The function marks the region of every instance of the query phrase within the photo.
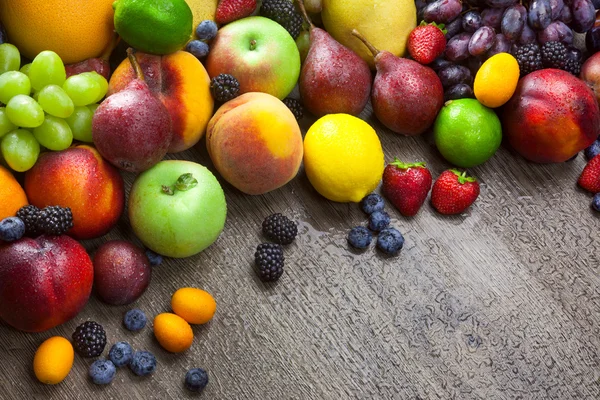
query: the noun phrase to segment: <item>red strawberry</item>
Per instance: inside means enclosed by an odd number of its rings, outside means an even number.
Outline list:
[[[231,22],[251,15],[255,10],[257,6],[257,0],[221,0],[216,8],[215,21],[219,24],[226,24]]]
[[[479,184],[475,178],[466,176],[466,172],[462,172],[452,169],[443,172],[438,178],[434,184],[432,189],[431,200],[433,206],[440,214],[457,214],[461,213],[474,203],[480,192]]]
[[[409,164],[400,162],[396,157],[393,162],[388,164],[384,171],[382,189],[383,193],[400,212],[403,216],[414,216],[418,211],[424,202],[431,187],[432,182],[432,178],[431,174],[423,162]]]
[[[413,59],[418,62],[425,65],[432,62],[444,52],[446,45],[445,31],[443,24],[438,25],[434,23],[428,24],[426,22],[422,21],[420,25],[414,28],[409,35],[407,42],[407,47],[410,54]]]
[[[597,155],[588,162],[581,174],[578,180],[578,185],[582,188],[590,192],[595,194],[600,192],[600,154]]]

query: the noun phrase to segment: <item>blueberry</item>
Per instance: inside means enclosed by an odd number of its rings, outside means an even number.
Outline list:
[[[98,385],[105,385],[111,383],[116,373],[116,369],[114,364],[109,360],[102,359],[98,359],[91,364],[89,368],[89,375],[93,382]]]
[[[584,151],[585,156],[588,161],[595,157],[596,155],[600,154],[600,140],[596,140],[596,141],[592,143],[589,147],[587,147]]]
[[[9,217],[0,221],[0,241],[11,242],[20,239],[24,235],[25,231],[25,224],[20,218],[16,217]]]
[[[208,375],[206,371],[200,368],[195,368],[190,370],[186,373],[185,380],[185,385],[188,390],[195,392],[199,392],[203,390],[207,385],[209,380]]]
[[[155,356],[151,353],[147,351],[138,351],[134,353],[131,363],[129,364],[130,368],[136,375],[141,376],[145,376],[150,374],[154,372],[157,364]]]
[[[593,209],[600,212],[600,193],[596,193],[598,194],[595,194],[592,201],[592,205]]]
[[[186,46],[185,50],[187,51],[196,57],[196,58],[201,59],[207,56],[209,52],[209,45],[206,43],[199,40],[191,40]]]
[[[157,266],[161,264],[163,260],[162,256],[148,249],[148,250],[144,251],[149,261],[151,266]]]
[[[350,245],[358,249],[364,249],[368,247],[372,240],[372,235],[370,231],[366,228],[361,226],[358,226],[351,229],[348,235],[347,240]]]
[[[367,214],[371,214],[376,211],[383,211],[384,207],[384,201],[382,197],[378,194],[372,193],[363,198],[360,203],[361,209]]]
[[[203,40],[211,40],[216,36],[218,28],[215,22],[211,20],[205,20],[200,22],[196,28],[195,32],[198,39]]]
[[[383,252],[387,254],[394,255],[398,253],[402,248],[404,243],[404,239],[401,233],[397,229],[389,227],[385,229],[380,232],[377,241],[376,246]]]
[[[131,331],[138,331],[144,328],[146,324],[147,320],[145,313],[139,309],[132,309],[127,312],[124,317],[124,324],[126,328]]]
[[[122,341],[114,344],[111,348],[108,355],[110,360],[117,367],[122,367],[130,364],[133,356],[133,350],[130,344]]]
[[[370,215],[369,220],[369,229],[376,231],[380,231],[386,228],[390,223],[390,217],[388,213],[384,211],[375,211]]]

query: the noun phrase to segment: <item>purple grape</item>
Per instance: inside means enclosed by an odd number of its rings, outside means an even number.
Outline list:
[[[572,14],[571,10],[569,6],[564,6],[561,11],[558,17],[558,19],[566,24],[570,24],[572,21]]]
[[[432,69],[437,72],[443,68],[453,64],[452,62],[447,60],[442,56],[438,57],[434,61],[427,65]]]
[[[451,21],[458,16],[459,16],[462,10],[462,4],[460,0],[436,0],[436,1],[427,5],[423,11],[423,19],[427,22],[446,23]]]
[[[453,64],[438,70],[438,76],[444,88],[448,88],[457,84],[462,83],[469,85],[471,85],[473,80],[471,72],[467,67],[461,65]]]
[[[533,28],[539,30],[545,29],[552,21],[551,16],[552,11],[549,0],[532,0],[529,5],[528,18],[529,25]]]
[[[446,58],[451,61],[459,61],[465,59],[469,56],[468,47],[470,39],[472,34],[465,32],[463,32],[456,35],[449,40],[446,46],[445,53]]]
[[[475,76],[480,68],[484,61],[482,57],[469,57],[466,61],[465,63],[463,60],[463,65],[464,65],[468,68],[471,73],[471,76]]]
[[[553,21],[557,19],[558,19],[559,16],[561,12],[564,7],[564,0],[549,0],[551,9],[551,18]]]
[[[594,26],[595,18],[595,11],[593,3],[589,0],[573,0],[571,5],[572,19],[571,26],[575,32],[580,33],[585,33]]]
[[[444,101],[460,99],[465,98],[474,98],[473,89],[468,85],[463,83],[459,83],[448,88],[444,93]]]
[[[600,9],[600,0],[592,0],[593,5],[596,10]]]
[[[503,15],[501,23],[501,31],[504,36],[509,40],[514,42],[520,37],[521,33],[526,22],[527,15],[527,11],[525,7],[519,4],[514,6],[507,8]]]
[[[427,4],[425,0],[416,0],[414,1],[417,11],[420,11],[425,8]]]
[[[470,6],[472,7],[470,8],[477,8],[484,5],[482,0],[481,2],[478,0],[465,0],[464,3]]]
[[[505,8],[516,4],[520,1],[516,0],[485,0],[485,4],[492,8]]]
[[[445,26],[446,32],[445,36],[447,42],[449,40],[457,34],[461,32],[462,28],[462,23],[463,17],[459,16]]]
[[[506,52],[506,53],[510,52],[511,47],[511,43],[504,34],[500,33],[501,34],[496,34],[496,39],[494,44],[488,51],[486,55],[490,57],[496,54]]]
[[[481,15],[478,11],[474,10],[470,10],[463,15],[462,20],[462,29],[466,32],[472,33],[482,26],[482,19]]]
[[[500,30],[502,17],[505,9],[492,8],[486,8],[481,12],[482,22],[483,26],[488,26],[493,28],[496,30]]]
[[[588,30],[585,36],[585,42],[586,48],[590,54],[596,53],[596,52],[600,51],[600,27],[595,26]]]
[[[8,42],[5,30],[1,22],[0,23],[0,44],[2,44]]]
[[[524,26],[520,36],[518,42],[521,45],[527,44],[534,43],[537,41],[537,36],[534,30],[526,23]]]
[[[545,43],[551,41],[559,41],[565,44],[565,45],[569,45],[573,43],[573,32],[566,24],[561,21],[556,20],[552,22],[548,27],[541,31],[538,31],[537,36],[539,43],[543,45]]]
[[[490,49],[493,45],[495,41],[495,33],[493,28],[487,26],[483,26],[473,33],[470,40],[468,44],[468,51],[471,55],[476,56],[482,55]]]

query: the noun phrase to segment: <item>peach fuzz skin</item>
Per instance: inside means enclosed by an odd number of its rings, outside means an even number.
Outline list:
[[[104,160],[94,148],[86,145],[79,145],[57,152],[47,152],[42,154],[33,168],[26,172],[24,186],[30,203],[40,208],[51,205],[59,205],[65,207],[70,207],[73,215],[73,227],[67,234],[77,239],[89,239],[101,236],[108,232],[117,222],[123,212],[125,200],[124,183],[122,178],[117,169]]]
[[[296,176],[303,157],[303,144],[300,128],[292,113],[278,98],[265,93],[251,92],[242,95],[222,105],[209,122],[206,141],[208,152],[216,168],[225,180],[244,193],[256,195],[265,193],[283,186]]]
[[[153,94],[165,105],[171,117],[173,137],[168,153],[174,153],[186,150],[195,145],[203,136],[214,109],[214,104],[210,89],[210,79],[202,63],[190,53],[183,51],[179,51],[174,53],[162,56],[152,55],[139,52],[135,53],[136,58],[142,69],[145,81]],[[135,75],[130,63],[127,57],[115,70],[110,80],[107,96],[120,91],[125,88]]]

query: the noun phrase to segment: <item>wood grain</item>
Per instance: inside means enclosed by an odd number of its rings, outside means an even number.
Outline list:
[[[229,207],[225,231],[213,246],[195,257],[168,260],[154,269],[150,289],[134,304],[151,316],[169,310],[170,296],[178,287],[193,286],[211,291],[218,303],[215,319],[205,326],[194,327],[195,341],[189,352],[175,356],[160,349],[149,326],[139,333],[130,333],[121,326],[122,315],[131,307],[109,307],[93,297],[82,313],[71,321],[48,332],[27,335],[0,324],[0,375],[3,399],[41,398],[52,399],[168,399],[197,398],[184,389],[183,380],[187,369],[201,366],[209,371],[210,382],[202,397],[215,399],[600,399],[600,298],[598,216],[590,208],[591,197],[574,185],[585,161],[581,154],[575,161],[554,165],[538,165],[527,162],[504,146],[487,164],[470,170],[482,183],[481,196],[465,216],[442,217],[427,203],[415,218],[404,218],[389,204],[387,210],[407,240],[398,257],[386,257],[372,248],[360,253],[348,248],[345,237],[349,228],[367,221],[357,205],[332,203],[317,195],[302,172],[287,186],[262,196],[245,196],[222,181]],[[113,384],[98,388],[86,378],[91,361],[76,357],[74,368],[65,382],[54,387],[38,384],[32,372],[32,358],[38,344],[54,334],[69,337],[77,325],[91,318],[106,327],[109,344],[126,339],[137,349],[148,349],[157,355],[159,366],[152,378],[137,378],[129,370],[119,370]],[[272,212],[281,212],[299,221],[299,238],[285,249],[286,272],[277,284],[259,282],[252,268],[254,249],[262,240],[259,223]],[[361,116],[378,130],[388,162],[396,156],[406,161],[426,161],[434,177],[450,166],[438,155],[430,135],[410,139],[393,134],[375,121],[368,107]],[[106,237],[84,243],[91,253],[107,239],[124,238],[137,242],[125,217]],[[193,149],[176,155],[212,167],[203,142]],[[306,117],[302,122],[305,131],[313,120]],[[134,176],[124,175],[129,188]]]

